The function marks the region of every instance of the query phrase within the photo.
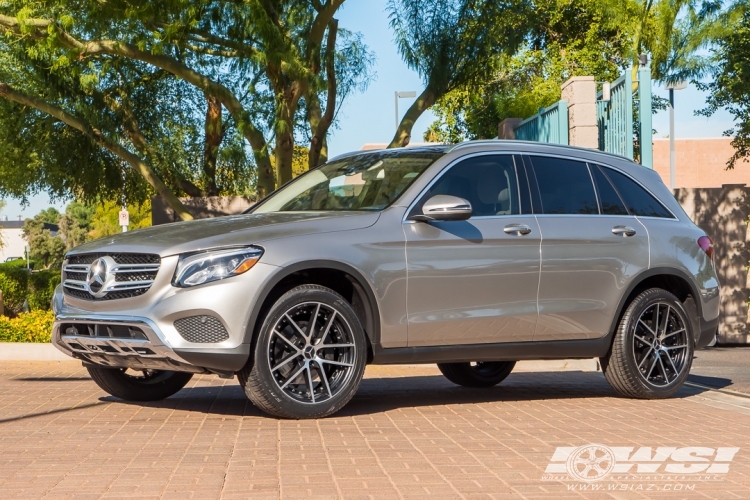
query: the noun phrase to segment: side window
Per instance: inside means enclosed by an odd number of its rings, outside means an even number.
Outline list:
[[[604,171],[620,195],[629,211],[633,215],[666,218],[672,218],[673,216],[661,203],[643,188],[627,176],[607,167]]]
[[[602,215],[628,215],[628,212],[622,200],[607,178],[604,174],[599,166],[595,165],[589,164],[596,186],[601,208]]]
[[[421,205],[433,196],[442,194],[456,196],[467,200],[472,204],[473,216],[519,215],[519,196],[514,161],[512,155],[485,155],[467,159],[451,167],[428,191],[423,197],[418,207],[421,212]]]
[[[542,204],[541,213],[546,214],[599,214],[599,210],[592,180],[586,163],[550,157],[532,156],[530,158],[534,169]]]

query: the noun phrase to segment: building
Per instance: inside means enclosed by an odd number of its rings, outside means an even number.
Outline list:
[[[12,221],[0,220],[0,236],[3,244],[0,248],[0,263],[12,258],[25,258],[25,248],[27,243],[23,236],[23,229],[24,221],[20,220]],[[44,228],[49,230],[53,236],[57,235],[59,228],[56,224],[45,223]]]
[[[738,161],[734,169],[727,170],[727,163],[736,151],[731,145],[732,137],[675,139],[675,188],[719,188],[725,185],[750,185],[750,163],[746,160]],[[669,139],[665,138],[653,138],[653,167],[660,175],[666,185],[670,186],[670,162]]]

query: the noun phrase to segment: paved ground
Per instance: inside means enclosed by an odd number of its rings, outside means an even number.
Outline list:
[[[345,410],[333,417],[316,421],[279,421],[261,415],[243,396],[236,382],[198,376],[177,396],[156,404],[135,405],[113,400],[100,391],[76,362],[0,362],[0,498],[147,497],[162,498],[556,498],[750,498],[750,400],[687,388],[677,398],[661,401],[634,401],[616,397],[599,372],[513,373],[501,386],[488,390],[467,390],[450,385],[434,367],[369,367],[361,390]],[[663,474],[664,468],[646,476],[611,476],[592,484],[557,475],[542,479],[557,447],[576,447],[591,443],[634,448],[657,468],[663,464],[640,448],[701,446],[692,457],[711,456],[717,447],[740,447],[726,473],[707,475]]]
[[[697,351],[695,357],[691,371],[690,380],[697,383],[707,386],[745,393],[750,393],[750,347],[716,347]]]

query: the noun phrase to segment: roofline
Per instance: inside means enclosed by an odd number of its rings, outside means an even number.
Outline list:
[[[559,144],[534,141],[499,139],[487,139],[485,140],[480,140],[466,141],[455,145],[446,151],[446,153],[478,145],[496,145],[500,143],[505,144],[515,144],[533,146],[544,146],[561,149],[579,151],[603,156],[627,161],[637,165],[642,166],[633,160],[624,156],[584,147]]]

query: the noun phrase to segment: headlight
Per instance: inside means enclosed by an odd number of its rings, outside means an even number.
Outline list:
[[[239,275],[251,269],[258,261],[263,253],[262,249],[254,247],[219,250],[181,256],[179,260],[172,284],[179,287],[190,287]]]

